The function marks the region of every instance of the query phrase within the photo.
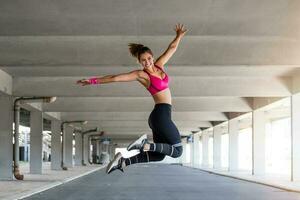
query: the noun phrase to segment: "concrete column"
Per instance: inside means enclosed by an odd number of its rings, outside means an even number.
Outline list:
[[[99,159],[100,157],[100,146],[101,148],[100,144],[98,140],[94,141],[96,142],[96,147],[97,149],[96,154]]]
[[[61,170],[61,127],[60,129],[61,122],[57,120],[52,120],[51,123],[51,169],[54,170]]]
[[[97,148],[98,146],[96,140],[91,140],[92,148],[93,146],[92,153],[92,162],[95,163],[96,163],[97,159],[96,158],[98,149]]]
[[[181,161],[180,161],[182,164],[186,164],[186,159],[187,161],[186,154],[186,145],[187,145],[185,141],[182,141],[183,152],[181,157],[180,158]]]
[[[192,166],[193,166],[193,157],[194,159],[193,154],[193,142],[189,142],[188,144],[190,147],[190,155],[189,156],[190,160],[189,165]]]
[[[12,158],[13,156],[13,150],[12,137],[13,131],[12,127],[13,123],[13,98],[9,96],[1,96],[0,99],[0,111],[1,115],[0,126],[0,180],[12,180],[13,178],[12,168],[13,162]]]
[[[29,138],[30,140],[29,135],[29,133],[25,132],[24,135],[24,160],[28,162],[29,160],[29,152],[30,152],[29,150],[30,146],[28,142]]]
[[[105,150],[109,155],[110,151],[109,148],[109,144],[105,144]]]
[[[291,180],[294,181],[299,181],[300,179],[300,93],[297,94],[293,95],[292,94],[291,101],[291,144],[292,145],[291,150],[292,154],[291,157],[292,161],[291,166]]]
[[[106,143],[102,142],[102,151],[104,152],[108,152],[108,145]]]
[[[98,152],[99,158],[100,158],[102,151],[103,146],[100,140],[97,141],[99,146]]]
[[[193,159],[192,157],[193,162],[192,163],[193,167],[199,168],[200,166],[200,154],[199,156],[200,152],[199,140],[199,136],[198,134],[194,134],[193,137],[193,144],[192,148],[193,154]]]
[[[112,152],[112,145],[110,143],[108,146],[108,151],[110,159],[111,161],[113,159]]]
[[[205,132],[203,132],[202,135],[202,166],[205,167],[209,167],[209,133]]]
[[[89,156],[90,148],[88,139],[88,135],[86,135],[88,134],[84,135],[84,142],[83,140],[84,144],[84,162],[85,164],[89,164]]]
[[[258,110],[254,110],[252,113],[252,125],[253,129],[252,153],[253,151],[252,159],[253,161],[252,174],[259,175],[261,175],[265,173],[265,120],[264,111],[263,111],[259,109]]]
[[[234,171],[238,170],[238,151],[239,153],[238,146],[238,131],[239,129],[238,124],[238,120],[236,119],[232,119],[228,121],[228,125],[229,143],[229,171]]]
[[[64,137],[64,157],[64,166],[69,168],[72,167],[73,167],[73,156],[72,152],[73,148],[73,128],[71,126],[65,125],[64,132],[65,130]]]
[[[112,148],[112,152],[113,158],[115,156],[116,148],[114,145]]]
[[[215,126],[213,129],[213,168],[216,169],[220,169],[221,167],[221,141],[222,131],[221,126]]]
[[[194,153],[195,155],[194,148],[194,135],[190,136],[192,137],[192,142],[189,143],[190,147],[190,166],[192,166],[193,168],[194,164]]]
[[[201,168],[203,160],[203,152],[202,154],[203,151],[202,142],[203,144],[202,140],[202,136],[203,135],[199,134],[199,142],[200,140],[199,147],[199,168]]]
[[[30,173],[33,174],[42,174],[42,158],[43,142],[42,144],[43,136],[43,113],[40,111],[31,111],[30,114]]]
[[[80,133],[76,133],[75,136],[75,165],[77,166],[81,166],[82,164],[82,134]]]

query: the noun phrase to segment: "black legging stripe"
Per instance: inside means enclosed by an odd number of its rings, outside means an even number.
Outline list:
[[[155,106],[149,117],[148,122],[149,125],[152,130],[153,138],[154,143],[150,143],[150,150],[146,152],[143,152],[139,154],[129,158],[125,160],[126,166],[131,164],[149,162],[160,161],[164,159],[166,155],[175,158],[179,158],[182,154],[182,150],[180,134],[175,124],[171,119],[171,115],[172,105],[165,103],[160,103],[155,105]]]
[[[150,146],[150,150],[148,151],[154,152],[158,152],[171,157],[176,158],[180,156],[182,152],[182,146],[179,146],[175,147],[172,145],[164,143],[151,143]]]

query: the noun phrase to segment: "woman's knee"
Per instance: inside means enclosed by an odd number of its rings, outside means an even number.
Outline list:
[[[152,161],[162,161],[165,157],[166,155],[158,153],[156,154],[154,154],[156,155],[152,157]]]
[[[182,154],[183,153],[183,149],[182,146],[178,146],[180,147],[175,147],[175,150],[174,153],[170,156],[174,158],[179,158]]]
[[[162,161],[166,156],[167,155],[161,154],[158,156],[158,161]]]

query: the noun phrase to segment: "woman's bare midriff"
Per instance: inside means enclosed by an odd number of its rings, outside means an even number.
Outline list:
[[[153,94],[153,98],[155,102],[155,104],[161,103],[165,103],[172,104],[171,99],[171,93],[169,88],[166,88],[166,89],[159,92],[154,95]]]
[[[171,93],[169,88],[167,88],[153,95],[153,97],[155,104],[161,103],[165,103],[172,104],[171,99]],[[137,80],[147,89],[149,87],[150,83],[150,82],[149,78],[147,74],[141,70],[143,73],[140,79]]]

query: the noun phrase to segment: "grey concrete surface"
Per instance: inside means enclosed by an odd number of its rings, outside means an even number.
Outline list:
[[[188,135],[193,131],[209,127],[211,122],[227,120],[226,113],[247,112],[252,110],[252,102],[258,98],[287,97],[295,90],[294,75],[300,71],[299,12],[300,0],[246,0],[242,1],[232,0],[215,1],[209,0],[167,0],[163,1],[135,0],[88,0],[84,1],[74,0],[29,0],[25,2],[17,0],[2,0],[0,6],[0,77],[0,92],[11,94],[15,96],[57,96],[57,102],[42,106],[43,111],[55,113],[62,116],[61,120],[71,120],[75,118],[90,121],[83,128],[87,129],[97,127],[116,139],[137,137],[142,132],[150,134],[150,128],[144,123],[143,127],[132,126],[147,118],[153,107],[153,101],[149,93],[138,82],[109,84],[83,88],[75,84],[76,80],[92,76],[100,76],[123,73],[142,68],[128,52],[128,43],[137,42],[149,46],[153,51],[155,59],[163,53],[175,36],[173,28],[177,22],[184,23],[189,30],[174,55],[165,66],[166,71],[171,77],[170,87],[173,97],[174,119],[182,136]],[[191,112],[197,112],[194,116],[191,120]],[[112,118],[116,112],[118,117]]]
[[[211,174],[194,169],[177,165],[147,164],[149,165],[141,164],[127,167],[125,173],[117,171],[107,176],[104,170],[100,170],[89,175],[33,196],[25,199],[30,199],[34,200],[39,199],[47,200],[62,199],[66,200],[89,199],[108,199],[112,200],[116,199],[120,200],[125,199],[135,200],[133,199],[145,200],[152,199],[175,200],[173,199],[184,200],[194,199],[201,200],[226,200],[224,199],[236,200],[240,199],[247,200],[266,200],[270,199],[275,200],[295,200],[300,199],[300,194],[252,183]]]
[[[50,162],[43,162],[42,174],[29,174],[29,163],[25,163],[21,162],[20,167],[22,174],[24,174],[24,181],[10,180],[0,180],[0,200],[11,200],[20,199],[45,190],[72,180],[85,175],[101,168],[105,166],[98,165],[78,166],[70,168],[66,171],[60,170],[51,170]]]

